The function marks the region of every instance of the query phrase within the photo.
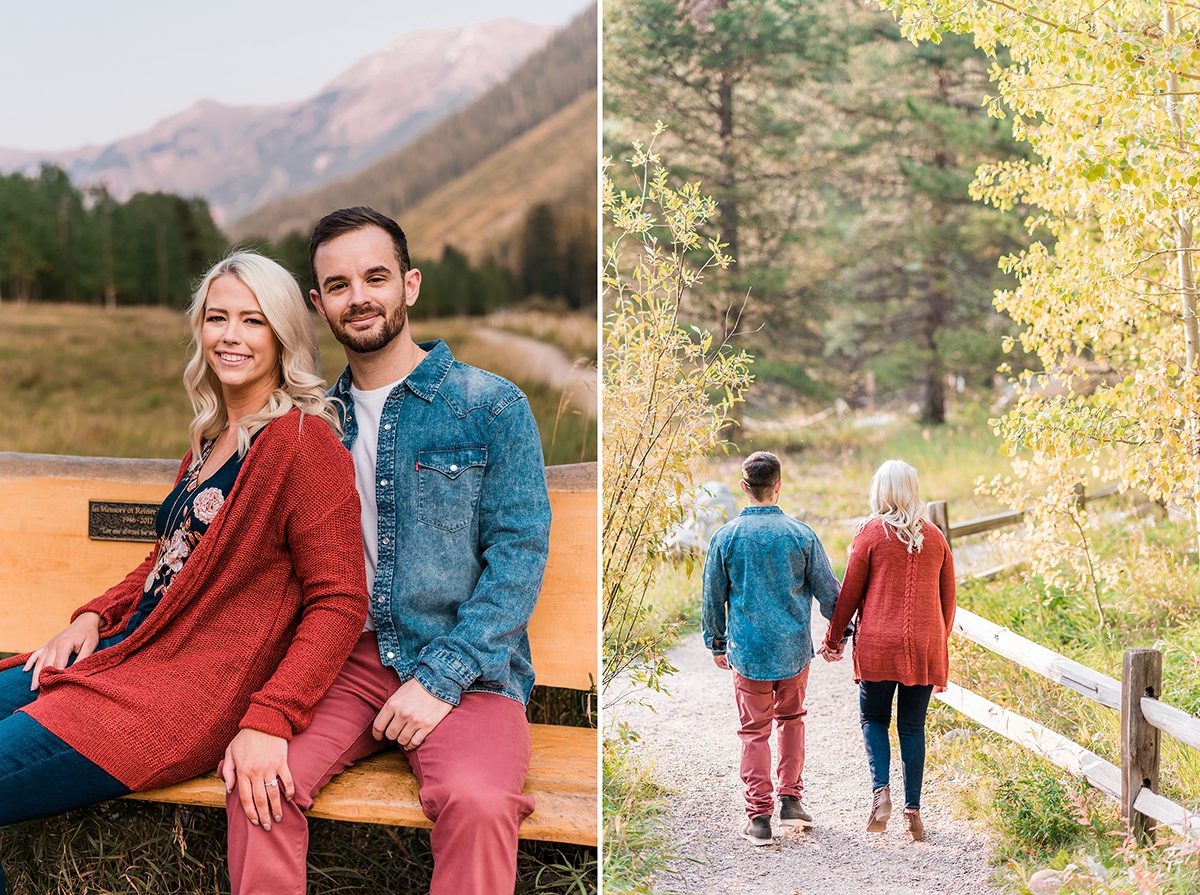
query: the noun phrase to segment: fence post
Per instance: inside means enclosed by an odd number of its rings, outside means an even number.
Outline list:
[[[1141,843],[1152,841],[1154,833],[1154,820],[1134,809],[1134,802],[1143,787],[1157,793],[1159,785],[1160,746],[1160,732],[1147,721],[1140,710],[1142,696],[1160,698],[1162,677],[1162,654],[1156,649],[1131,649],[1124,652],[1123,667],[1121,717],[1122,786],[1122,814],[1128,830]]]
[[[946,540],[948,546],[951,546],[951,537],[948,513],[948,505],[946,501],[930,501],[927,506],[927,514],[929,519],[942,533]]]

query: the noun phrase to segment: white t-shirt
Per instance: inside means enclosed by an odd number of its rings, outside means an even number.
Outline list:
[[[382,610],[386,605],[386,596],[376,601],[373,594],[378,556],[378,514],[375,488],[377,447],[381,415],[387,399],[393,389],[405,380],[401,379],[383,387],[364,392],[351,384],[350,393],[353,399],[358,432],[351,451],[355,469],[356,486],[360,499],[366,580],[370,609],[364,627],[365,632],[375,630],[374,614],[378,605]]]

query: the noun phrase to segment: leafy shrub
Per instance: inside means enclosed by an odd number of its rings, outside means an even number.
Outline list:
[[[701,194],[699,184],[672,185],[668,172],[650,146],[637,145],[631,162],[638,188],[630,192],[618,190],[606,173],[602,203],[614,237],[607,250],[604,272],[604,304],[611,309],[605,321],[602,370],[604,391],[603,588],[603,678],[608,706],[618,698],[611,686],[618,677],[656,689],[672,669],[664,654],[674,630],[646,624],[654,616],[646,596],[657,574],[665,534],[691,510],[685,495],[692,491],[694,474],[704,457],[718,444],[730,410],[740,402],[751,381],[748,355],[679,320],[680,299],[702,283],[706,272],[733,262],[716,239],[703,239],[701,233],[715,213],[715,201]]]
[[[1060,776],[1032,763],[1022,762],[1010,769],[997,785],[995,803],[1001,831],[1018,845],[1036,853],[1050,854],[1073,847],[1082,840],[1096,835],[1098,820],[1091,804],[1092,793],[1083,782],[1064,783]]]

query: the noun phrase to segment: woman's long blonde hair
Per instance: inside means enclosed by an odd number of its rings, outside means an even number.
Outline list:
[[[276,262],[254,252],[236,251],[209,269],[194,293],[188,314],[193,334],[194,352],[184,371],[184,384],[195,411],[189,430],[193,458],[199,458],[203,440],[216,438],[228,425],[228,416],[219,379],[204,358],[201,335],[208,292],[213,282],[223,276],[233,276],[254,294],[273,333],[279,353],[280,380],[263,409],[240,420],[237,433],[238,452],[242,455],[249,449],[251,437],[271,421],[299,407],[303,414],[322,418],[340,437],[341,427],[335,404],[325,393],[325,385],[320,375],[318,347],[304,299],[294,277]]]
[[[922,550],[924,535],[922,523],[924,516],[924,506],[918,496],[918,481],[916,469],[902,460],[886,460],[875,472],[870,484],[869,499],[871,514],[864,522],[863,526],[878,518],[891,528],[910,553]]]

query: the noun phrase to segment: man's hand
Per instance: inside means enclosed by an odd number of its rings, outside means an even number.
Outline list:
[[[77,655],[76,662],[94,653],[99,641],[100,614],[93,612],[81,613],[66,629],[53,637],[42,647],[32,652],[23,667],[23,671],[33,670],[30,690],[38,690],[41,670],[46,667],[66,668],[73,653]]]
[[[826,644],[822,644],[821,648],[819,649],[818,653],[825,661],[830,663],[840,661],[843,657],[844,645],[839,645],[839,648],[835,650],[831,648]]]
[[[725,670],[729,670],[729,666],[726,654],[721,653],[719,654],[714,654],[713,657],[714,664],[719,668]]]
[[[243,810],[251,823],[270,832],[272,817],[277,823],[282,821],[282,797],[292,800],[295,790],[294,784],[287,761],[288,741],[282,738],[246,727],[238,733],[226,749],[221,771],[227,793],[232,791],[236,781]]]
[[[418,747],[454,706],[431,695],[415,677],[403,684],[388,700],[377,715],[372,727],[374,738],[380,740],[385,737],[395,741],[402,749],[411,750]]]

